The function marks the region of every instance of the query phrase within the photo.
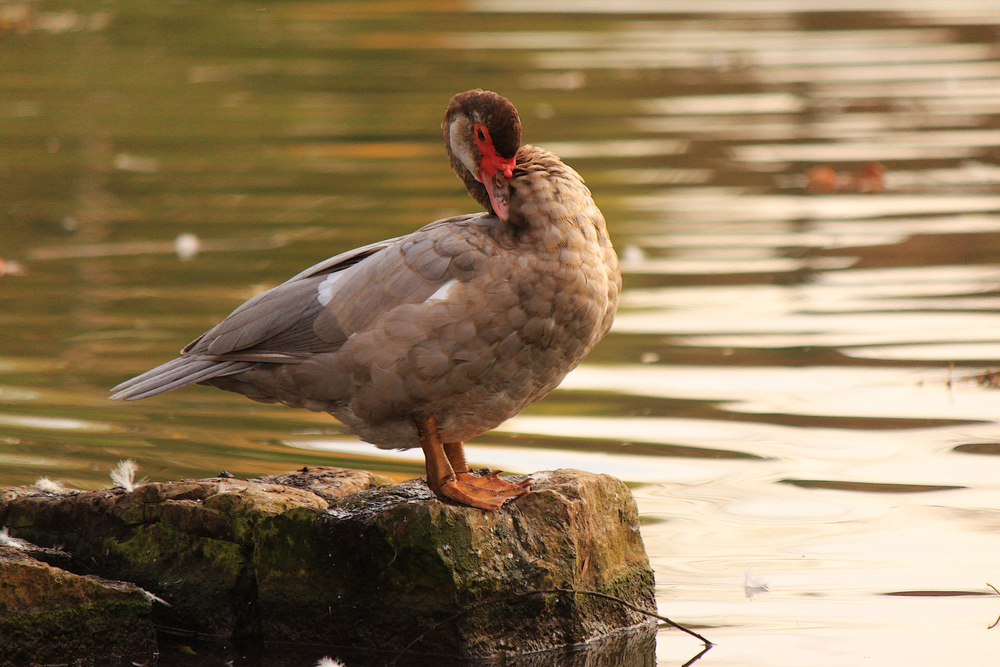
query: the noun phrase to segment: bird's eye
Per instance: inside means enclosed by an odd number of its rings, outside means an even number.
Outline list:
[[[484,142],[486,139],[486,135],[484,129],[481,127],[477,127],[476,130],[476,135],[478,140]]]

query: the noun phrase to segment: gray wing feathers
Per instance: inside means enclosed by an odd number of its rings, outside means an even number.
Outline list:
[[[469,250],[469,243],[448,244],[443,242],[450,237],[465,236],[458,230],[478,223],[486,214],[473,214],[438,221],[394,242],[355,266],[348,267],[336,284],[336,294],[315,319],[314,330],[322,339],[329,339],[329,332],[339,332],[344,335],[363,330],[398,306],[421,303],[436,292],[440,287],[457,273],[466,273],[454,267],[455,256]]]
[[[369,327],[391,310],[405,304],[418,304],[424,301],[453,276],[466,273],[452,261],[472,247],[454,236],[457,228],[490,224],[486,214],[474,214],[437,221],[408,236],[379,242],[343,253],[313,266],[274,288],[247,301],[215,327],[184,348],[182,356],[115,387],[113,399],[138,399],[217,377],[240,373],[260,363],[298,363],[312,354],[335,352],[351,334]],[[319,302],[319,289],[330,274],[339,272],[342,276],[324,287],[324,302]]]
[[[413,282],[412,273],[406,266],[398,246],[393,246],[369,258],[362,264],[346,269],[343,276],[336,283],[334,296],[317,316],[313,327],[318,336],[325,339],[337,333],[346,336],[363,329],[393,306],[410,301],[421,286]]]
[[[319,304],[316,298],[318,279],[307,278],[296,282],[287,282],[252,299],[238,308],[222,322],[204,335],[197,344],[184,350],[190,352],[202,352],[214,355],[222,355],[250,348],[274,338],[307,319],[309,311],[318,311]]]
[[[316,298],[318,286],[327,275],[347,269],[391,246],[398,239],[390,239],[351,250],[323,261],[298,274],[284,283],[251,299],[239,307],[218,325],[185,348],[181,353],[204,352],[215,355],[221,355],[247,349],[278,337],[283,333],[302,328],[301,324],[310,324],[320,306]],[[297,335],[292,338],[302,338],[302,332],[296,331]],[[325,340],[335,344],[338,340]],[[274,348],[282,347],[275,343]]]
[[[112,391],[116,392],[110,398],[114,400],[137,400],[212,378],[245,371],[251,364],[245,362],[233,361],[220,362],[209,358],[197,357],[181,357],[161,365],[114,387]]]
[[[286,283],[296,282],[302,279],[345,269],[397,242],[402,237],[395,237],[350,250],[327,259],[303,271],[289,279]]]
[[[451,257],[434,251],[434,247],[425,247],[430,244],[419,244],[414,243],[402,245],[401,250],[410,268],[426,280],[433,281],[439,281],[447,274],[451,261]]]

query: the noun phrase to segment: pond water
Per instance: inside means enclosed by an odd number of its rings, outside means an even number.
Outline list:
[[[262,404],[200,386],[129,404],[107,402],[107,388],[165,360],[245,299],[327,256],[475,208],[445,161],[437,124],[451,94],[476,86],[511,97],[522,113],[526,140],[556,151],[585,177],[605,215],[623,262],[625,290],[613,332],[553,395],[468,446],[471,462],[520,473],[568,466],[618,476],[634,486],[662,613],[716,642],[699,666],[983,665],[1000,650],[1000,597],[987,584],[1000,584],[1000,395],[987,371],[1000,360],[1000,24],[995,1],[600,0],[237,2],[41,0],[0,6],[0,485],[31,483],[43,476],[82,488],[102,487],[116,461],[132,457],[150,480],[211,476],[225,469],[242,478],[320,464],[363,467],[401,480],[423,474],[420,452],[383,452],[345,435],[329,416]],[[702,649],[690,636],[664,628],[657,635],[655,664],[680,666]]]

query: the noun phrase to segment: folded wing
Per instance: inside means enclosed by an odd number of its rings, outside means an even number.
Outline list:
[[[136,400],[214,378],[238,374],[257,364],[297,364],[314,354],[335,352],[351,334],[370,326],[384,314],[398,305],[423,302],[450,280],[469,271],[460,260],[469,243],[457,243],[448,238],[466,226],[476,226],[488,216],[477,214],[437,221],[409,235],[364,246],[326,260],[242,304],[223,321],[182,349],[181,356],[114,387],[112,399]]]

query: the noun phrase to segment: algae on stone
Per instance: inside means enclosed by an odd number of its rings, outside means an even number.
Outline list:
[[[151,602],[138,587],[118,582],[111,582],[90,576],[78,576],[38,561],[14,548],[0,545],[0,664],[72,664],[81,659],[103,656],[102,664],[132,664],[136,661],[148,662],[156,653],[155,633],[150,618]]]
[[[22,491],[0,495],[0,523],[5,521],[14,535],[48,547],[61,544],[74,555],[70,565],[139,584],[171,603],[153,610],[158,624],[215,635],[254,636],[285,642],[305,642],[397,651],[425,632],[416,650],[470,658],[542,650],[582,642],[648,622],[642,614],[593,596],[552,592],[556,588],[599,591],[653,611],[653,578],[639,532],[637,509],[628,487],[613,477],[567,470],[536,474],[533,491],[492,512],[440,502],[420,479],[391,486],[367,473],[331,468],[318,468],[248,481],[221,478],[145,484],[128,493],[120,489],[52,495]]]
[[[421,643],[420,650],[470,657],[488,656],[501,651],[533,651],[582,642],[647,621],[645,617],[612,602],[582,595],[532,595],[536,591],[557,588],[590,589],[616,596],[653,611],[653,578],[638,530],[638,514],[627,486],[612,477],[572,471],[557,471],[539,479],[534,491],[494,513],[438,502],[418,480],[397,485],[395,493],[365,491],[336,503],[327,511],[302,510],[261,520],[254,546],[259,605],[265,636],[294,641],[325,641],[348,646],[401,647],[442,620],[461,614],[459,618],[432,631]]]

